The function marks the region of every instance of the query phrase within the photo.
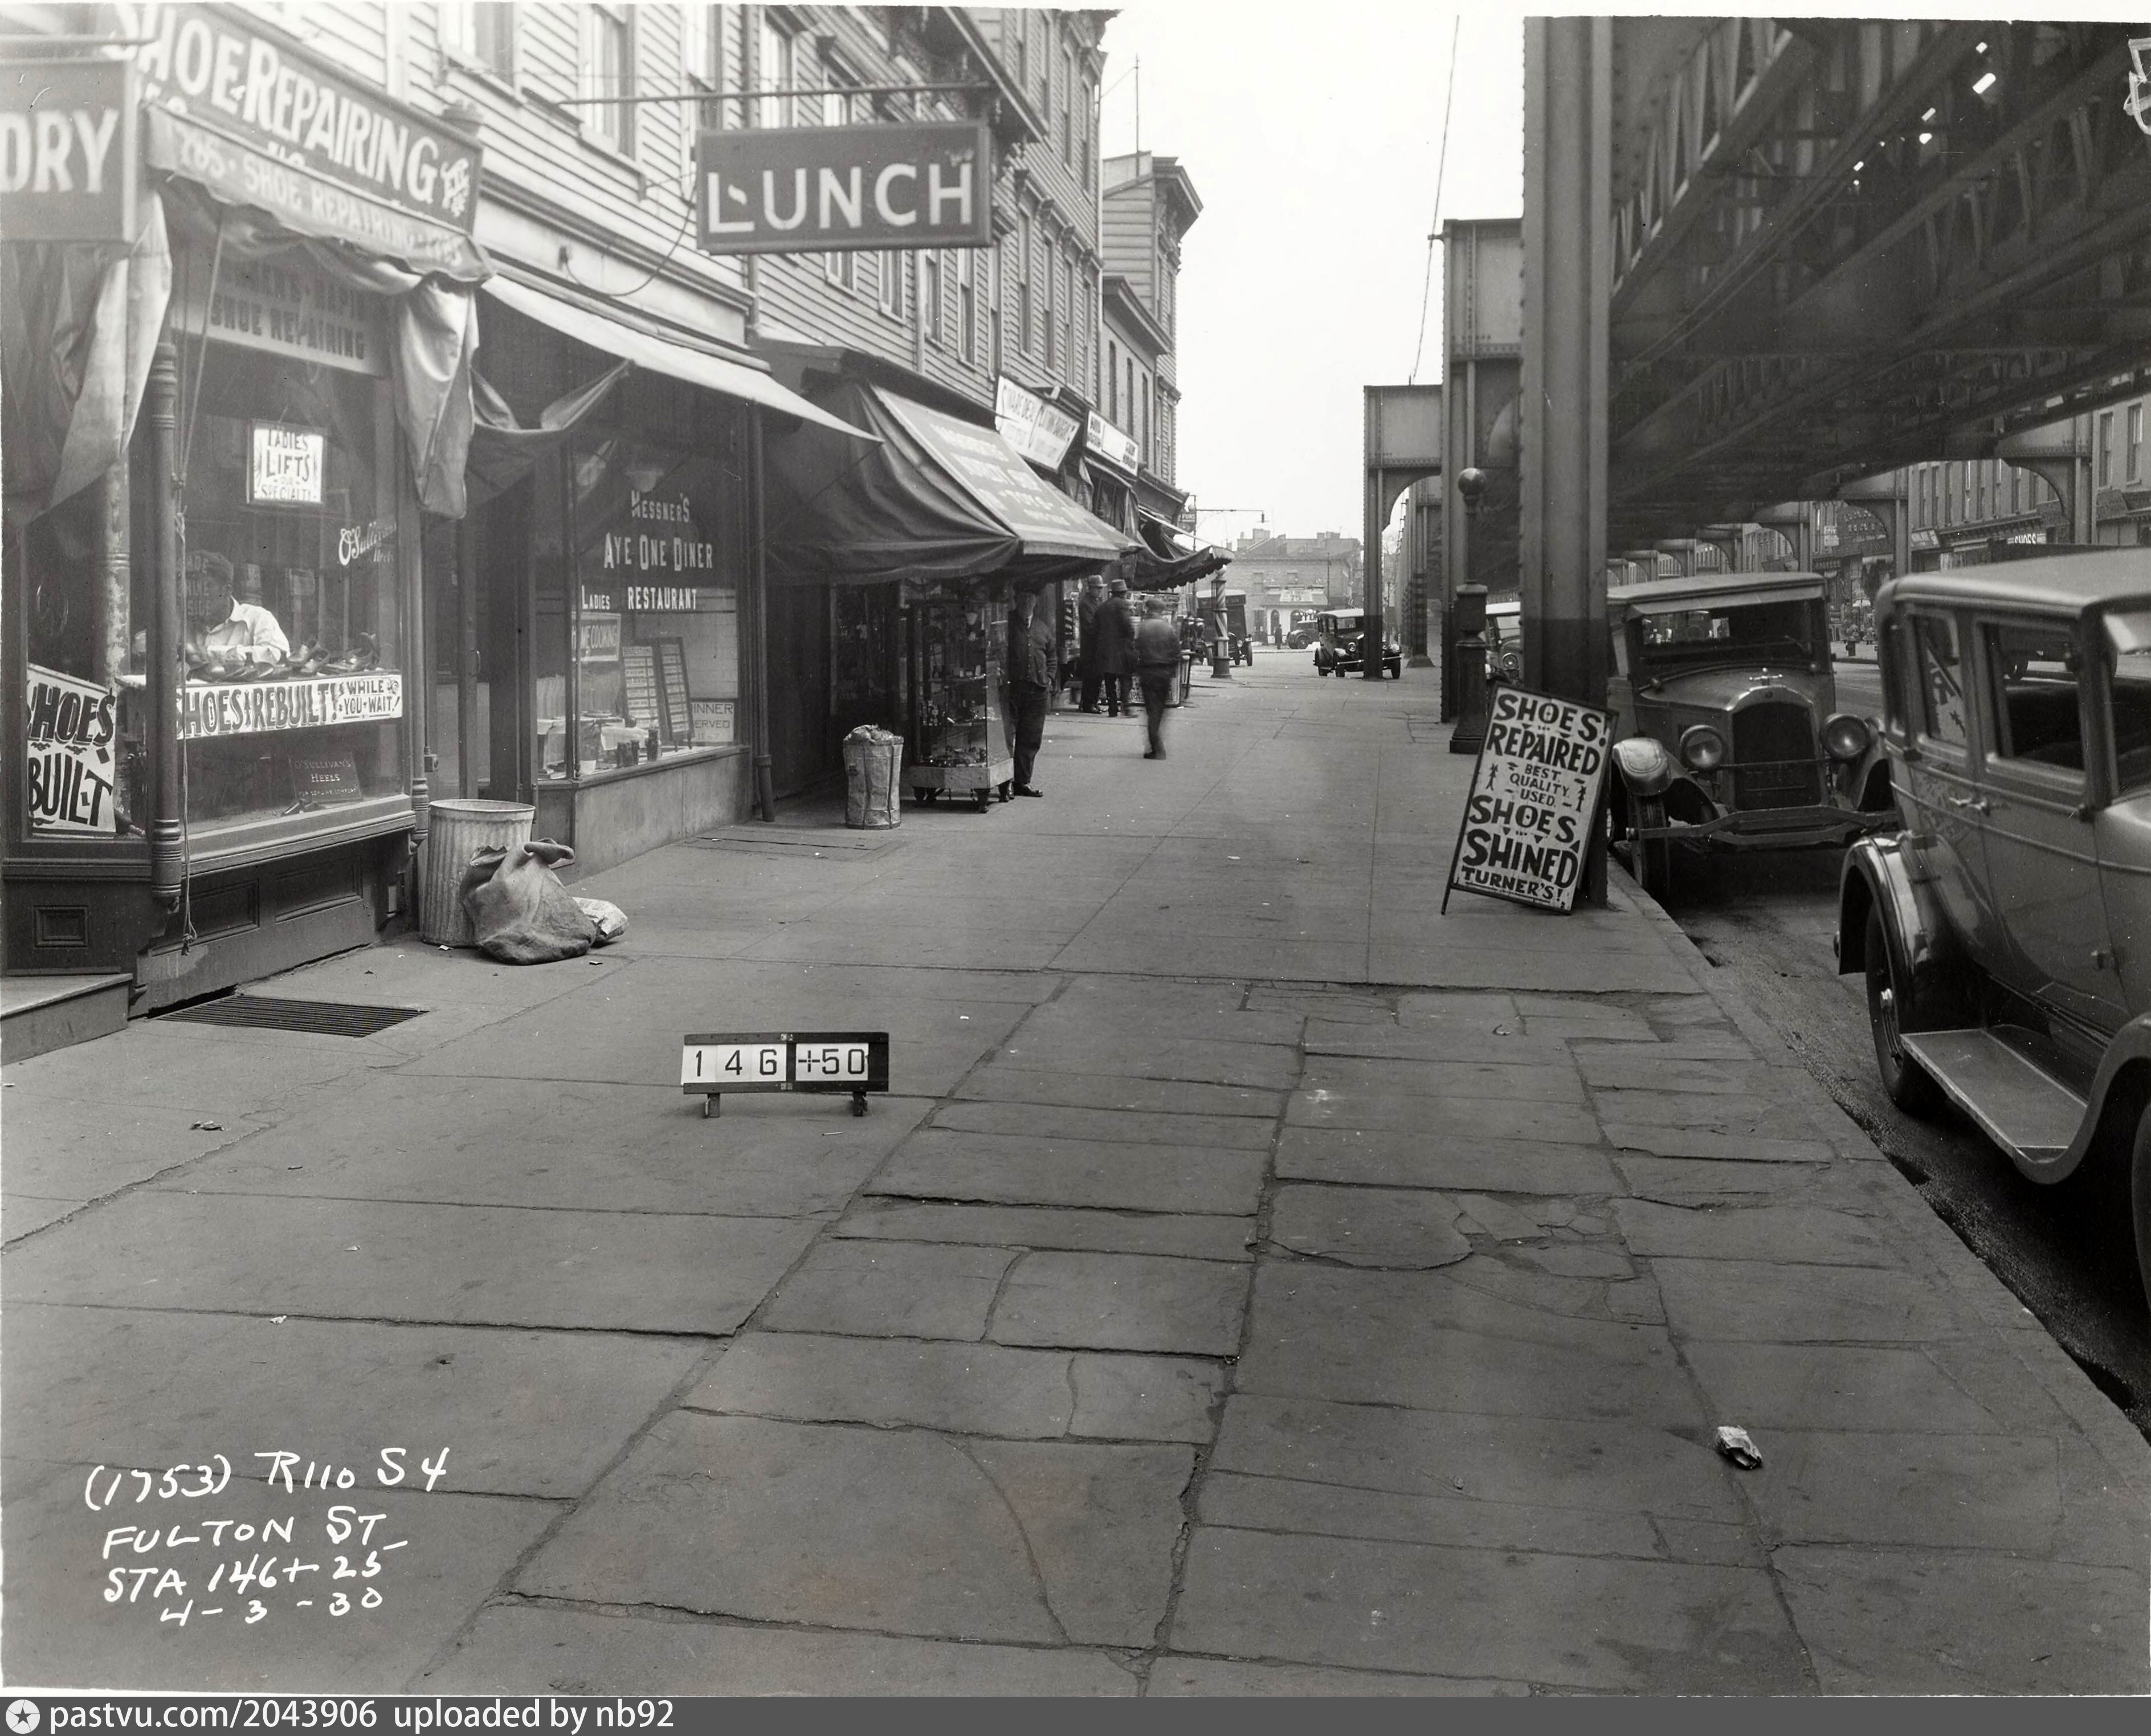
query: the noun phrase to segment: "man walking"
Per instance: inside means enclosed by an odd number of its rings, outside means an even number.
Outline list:
[[[1086,580],[1077,605],[1078,629],[1078,666],[1080,683],[1079,706],[1083,712],[1096,714],[1099,710],[1101,675],[1096,635],[1096,620],[1105,597],[1101,577],[1094,574]]]
[[[1182,651],[1180,638],[1161,600],[1146,600],[1144,619],[1136,630],[1135,651],[1146,723],[1148,746],[1146,758],[1162,760],[1166,757],[1162,735],[1163,716],[1177,686]]]
[[[1013,792],[1019,796],[1042,797],[1033,782],[1035,759],[1042,742],[1045,721],[1055,676],[1052,623],[1037,610],[1037,591],[1019,592],[1010,615],[1007,668],[1010,718],[1014,762]]]
[[[1101,605],[1095,621],[1101,676],[1105,687],[1109,714],[1116,717],[1131,706],[1128,685],[1136,666],[1135,644],[1136,622],[1125,579],[1112,580],[1109,595]]]

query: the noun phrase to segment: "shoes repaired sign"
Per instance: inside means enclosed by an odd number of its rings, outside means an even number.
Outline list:
[[[1445,912],[1448,892],[1460,889],[1564,914],[1572,909],[1592,828],[1597,825],[1616,722],[1611,712],[1498,682],[1489,691],[1487,731],[1476,762],[1443,904]]]
[[[698,135],[700,248],[712,254],[984,247],[992,245],[990,141],[984,121],[709,131]]]

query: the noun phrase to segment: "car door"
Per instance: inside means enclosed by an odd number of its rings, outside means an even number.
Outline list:
[[[1965,812],[1983,836],[1989,902],[2002,929],[2002,945],[1985,961],[2007,987],[2103,1030],[2123,1022],[2119,979],[2113,969],[2087,777],[2088,727],[2076,618],[2028,615],[1977,617],[1975,630],[1981,709],[1981,788]]]
[[[1997,936],[1987,893],[1983,833],[1972,822],[1977,791],[1973,689],[1967,683],[1960,622],[1948,610],[1929,606],[1908,612],[1903,637],[1910,745],[1905,753],[1898,805],[1905,822],[1902,847],[1921,878],[1932,886],[1952,930],[1982,959],[1991,954]]]

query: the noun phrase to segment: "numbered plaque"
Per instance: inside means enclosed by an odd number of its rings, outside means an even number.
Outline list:
[[[684,1040],[681,1081],[685,1091],[735,1091],[782,1090],[789,1086],[792,1078],[789,1041],[784,1036],[690,1036]]]
[[[681,1081],[684,1093],[720,1096],[747,1091],[778,1091],[858,1093],[888,1091],[890,1040],[887,1032],[692,1034],[683,1038]]]

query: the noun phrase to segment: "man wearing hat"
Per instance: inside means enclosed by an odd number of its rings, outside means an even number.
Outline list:
[[[1136,622],[1125,578],[1112,579],[1108,595],[1100,606],[1095,622],[1098,649],[1098,668],[1104,687],[1110,716],[1119,716],[1124,710],[1133,711],[1128,686],[1136,668],[1135,640]]]
[[[233,564],[224,554],[203,549],[188,554],[185,580],[185,612],[189,657],[215,655],[224,661],[271,664],[285,660],[291,647],[274,615],[261,605],[238,601],[233,595]]]

